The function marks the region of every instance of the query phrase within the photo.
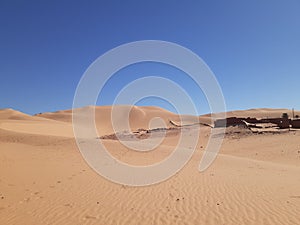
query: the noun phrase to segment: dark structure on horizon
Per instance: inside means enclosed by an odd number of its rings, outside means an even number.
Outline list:
[[[244,121],[246,121],[248,123],[255,124],[272,123],[277,125],[280,129],[295,128],[300,128],[300,119],[296,119],[280,118],[271,118],[263,119],[249,118],[251,117],[245,118],[233,117],[229,117],[229,118],[218,120],[216,120],[214,124],[216,128],[217,127],[221,127],[238,126],[243,126],[245,125]]]

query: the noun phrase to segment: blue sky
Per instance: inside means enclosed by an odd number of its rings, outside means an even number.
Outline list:
[[[188,48],[200,56],[215,74],[222,88],[228,110],[264,107],[300,109],[300,97],[299,93],[300,71],[300,2],[296,0],[278,1],[280,0],[218,1],[79,1],[33,1],[1,0],[0,5],[0,77],[0,108],[13,108],[30,114],[71,108],[76,87],[81,77],[90,64],[98,57],[107,51],[119,45],[138,40],[161,40],[173,42]],[[107,84],[98,103],[107,105],[112,103],[117,92],[130,81],[146,75],[162,75],[179,83],[185,88],[197,105],[198,113],[207,113],[209,109],[202,92],[182,73],[173,69],[149,63],[126,68],[115,75]],[[159,105],[172,110],[170,106],[164,102],[156,99],[145,99],[140,102],[141,105]]]

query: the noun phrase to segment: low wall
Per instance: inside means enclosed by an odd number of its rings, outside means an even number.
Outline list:
[[[274,118],[257,120],[256,118],[252,118],[248,117],[249,118],[243,118],[231,117],[229,118],[218,120],[215,121],[215,127],[225,127],[242,125],[244,124],[243,121],[247,121],[246,122],[255,124],[256,123],[272,123],[276,124],[279,128],[284,129],[289,128],[292,123],[292,121],[288,119],[282,118]],[[293,120],[298,122],[294,122],[294,126],[296,127],[300,127],[300,120]]]
[[[298,120],[291,120],[291,124],[292,128],[300,128],[300,119]]]

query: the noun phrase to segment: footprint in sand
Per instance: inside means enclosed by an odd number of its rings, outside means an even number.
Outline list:
[[[28,198],[24,198],[24,202],[29,202],[30,200],[29,196]]]
[[[97,219],[97,217],[88,215],[83,218],[85,219]]]
[[[50,185],[49,188],[55,188],[55,185]],[[55,183],[59,184],[62,183],[60,180]]]
[[[72,208],[73,207],[72,204],[71,204],[67,203],[69,204],[64,204],[65,208],[66,207]]]
[[[295,198],[300,199],[300,196],[290,196],[290,198]]]

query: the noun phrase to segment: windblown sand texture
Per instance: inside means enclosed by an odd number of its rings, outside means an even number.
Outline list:
[[[17,224],[44,225],[69,225],[93,224],[97,225],[120,224],[154,224],[206,224],[300,224],[300,131],[294,131],[278,134],[253,134],[240,128],[229,128],[217,159],[205,172],[199,173],[198,167],[210,134],[211,127],[199,126],[200,134],[194,155],[186,166],[176,175],[164,182],[146,187],[131,187],[113,183],[100,176],[89,167],[81,155],[74,139],[72,125],[72,111],[68,110],[31,116],[11,109],[0,110],[0,224],[7,225]],[[149,152],[136,152],[125,147],[116,140],[101,140],[113,156],[122,161],[135,165],[148,165],[162,160],[170,154],[178,142],[177,133],[167,136],[158,148]],[[131,111],[129,118],[132,131],[140,129],[149,129],[149,124],[152,119],[158,117],[162,119],[167,127],[172,127],[169,121],[179,122],[179,116],[158,107],[140,107],[134,106]],[[96,122],[99,136],[114,134],[110,119],[111,106],[95,107]],[[256,109],[252,110],[229,112],[228,116],[258,117],[277,117],[290,110],[280,109]],[[211,124],[210,115],[198,117],[184,116],[183,125],[193,123],[200,118],[200,122]],[[120,119],[126,106],[119,107]],[[88,107],[77,110],[86,111]]]

